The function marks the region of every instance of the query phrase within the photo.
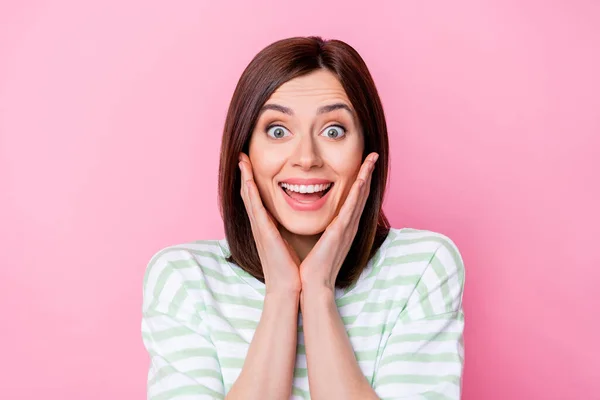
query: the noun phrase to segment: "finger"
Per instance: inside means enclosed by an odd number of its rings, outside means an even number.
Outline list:
[[[370,153],[365,159],[365,160],[362,165],[357,178],[363,179],[366,183],[367,178],[368,179],[372,172],[374,168],[375,161],[376,161],[378,157],[378,153]]]
[[[260,232],[273,235],[278,233],[274,220],[264,206],[262,202],[258,188],[255,182],[253,181],[248,182],[248,194],[252,207],[252,211],[257,228]]]
[[[352,220],[353,212],[360,197],[361,192],[365,182],[362,178],[357,178],[353,184],[342,206],[338,215],[338,221],[346,227],[350,224],[351,220]]]
[[[361,198],[368,189],[370,182],[369,178],[373,169],[373,163],[372,159],[375,158],[374,153],[371,153],[364,161],[359,171],[358,176],[351,189],[339,213],[339,221],[346,226],[349,226],[353,220]],[[358,214],[362,213],[361,209]]]
[[[352,226],[357,228],[365,206],[367,201],[370,194],[370,189],[374,168],[375,170],[375,164],[378,158],[378,153],[373,153],[366,159],[370,159],[368,169],[368,173],[367,178],[362,188],[362,192],[360,196],[359,204],[355,207],[352,222]]]
[[[275,227],[279,227],[279,222],[275,218],[264,205],[262,198],[258,189],[256,182],[252,181],[247,183],[248,201],[252,208],[252,214],[256,221],[258,216],[262,217],[263,213],[271,224],[272,223]]]
[[[261,238],[266,230],[262,228],[265,225],[260,223],[260,213],[257,213],[255,205],[256,201],[253,195],[252,187],[257,187],[252,179],[248,177],[251,176],[251,171],[246,161],[240,161],[239,165],[242,172],[242,180],[241,187],[242,196],[249,220],[250,221],[251,229],[259,253],[261,255],[264,242]],[[268,228],[265,232],[269,232]]]
[[[244,161],[240,161],[239,166],[241,173],[241,184],[240,193],[250,221],[253,229],[254,229],[254,217],[251,203],[248,192],[248,177],[247,166]]]
[[[240,161],[243,165],[245,167],[243,173],[244,171],[244,183],[250,181],[254,181],[252,166],[250,159],[243,153],[241,153],[240,157]]]
[[[240,157],[243,170],[243,184],[246,197],[246,202],[250,210],[246,209],[248,213],[255,225],[255,229],[266,229],[270,231],[272,227],[276,227],[276,223],[274,218],[270,214],[263,205],[258,188],[254,180],[250,160],[245,154],[241,153]]]
[[[245,200],[252,209],[252,204],[250,196],[249,187],[250,184],[254,183],[252,167],[251,161],[247,155],[243,153],[240,153],[240,158],[243,170],[242,184],[242,188],[245,193],[246,198]],[[250,210],[246,210],[250,213],[253,219],[255,217],[254,213],[254,209]]]

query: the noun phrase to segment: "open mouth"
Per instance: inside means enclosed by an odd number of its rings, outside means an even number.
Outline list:
[[[295,200],[303,203],[307,203],[314,202],[325,196],[331,189],[335,183],[332,182],[324,184],[310,185],[293,185],[282,182],[280,182],[279,185],[286,194],[286,195]]]

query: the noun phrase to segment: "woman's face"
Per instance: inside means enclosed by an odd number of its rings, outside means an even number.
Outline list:
[[[323,232],[338,213],[360,169],[364,147],[363,135],[354,110],[341,84],[333,74],[326,70],[320,70],[291,80],[278,88],[264,105],[250,140],[249,153],[255,180],[265,207],[286,230],[296,235],[315,235]]]

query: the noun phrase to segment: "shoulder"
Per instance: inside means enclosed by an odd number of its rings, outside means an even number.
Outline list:
[[[385,275],[394,276],[399,274],[413,276],[417,284],[437,286],[450,283],[462,292],[465,276],[465,269],[462,256],[455,242],[445,234],[428,230],[408,228],[391,228],[383,250],[381,265],[388,270]]]
[[[465,271],[461,254],[455,242],[449,237],[441,233],[428,230],[409,228],[391,228],[383,250],[383,259],[388,259],[421,264],[424,269],[430,264],[436,260],[443,262],[447,268]]]
[[[425,230],[405,228],[393,230],[394,235],[390,240],[385,257],[389,269],[388,274],[393,276],[398,274],[409,276],[413,287],[406,306],[412,318],[420,318],[428,315],[441,314],[454,311],[461,308],[465,276],[463,259],[457,246],[452,239],[441,233]]]
[[[385,241],[389,243],[390,248],[403,246],[404,251],[419,252],[434,251],[443,246],[452,250],[453,251],[458,252],[458,248],[452,239],[444,234],[424,229],[406,228],[390,228],[390,233]]]
[[[203,240],[168,246],[154,253],[147,264],[143,281],[144,303],[161,300],[161,301],[168,302],[177,296],[182,296],[181,292],[190,289],[201,290],[205,288],[205,278],[207,271],[217,274],[221,273],[225,260],[219,240]]]

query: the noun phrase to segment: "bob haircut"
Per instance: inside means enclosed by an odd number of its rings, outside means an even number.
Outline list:
[[[288,38],[272,43],[257,54],[242,73],[232,97],[226,118],[221,145],[218,188],[220,211],[224,224],[224,229],[231,253],[227,260],[238,265],[244,270],[264,283],[264,276],[248,216],[240,193],[241,183],[241,174],[238,167],[239,152],[248,154],[250,137],[255,128],[260,109],[275,91],[285,82],[320,69],[328,70],[338,78],[354,108],[363,132],[364,142],[363,161],[370,152],[378,152],[379,159],[372,176],[370,193],[361,216],[357,233],[336,280],[336,287],[347,288],[355,283],[370,259],[379,248],[389,233],[390,225],[382,210],[383,199],[387,180],[389,160],[389,149],[386,123],[383,108],[376,87],[365,63],[354,48],[339,40],[325,40],[317,36]]]

